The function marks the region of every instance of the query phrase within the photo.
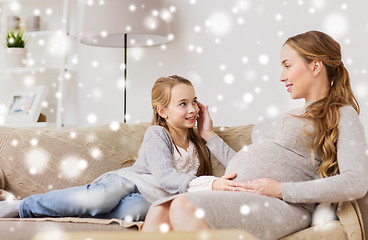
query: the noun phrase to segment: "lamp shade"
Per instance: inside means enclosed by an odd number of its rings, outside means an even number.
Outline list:
[[[170,13],[166,8],[164,0],[87,0],[85,6],[81,38],[81,42],[88,45],[110,47],[137,47],[158,45],[166,43],[170,41],[170,29],[168,21],[170,20]],[[127,46],[124,43],[124,35],[127,34]]]

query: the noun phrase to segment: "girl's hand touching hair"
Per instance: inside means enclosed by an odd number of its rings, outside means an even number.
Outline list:
[[[205,106],[201,103],[197,101],[198,106],[200,110],[198,116],[197,122],[197,126],[199,131],[200,136],[207,142],[215,135],[213,127],[213,122],[211,118],[208,110],[208,106]]]

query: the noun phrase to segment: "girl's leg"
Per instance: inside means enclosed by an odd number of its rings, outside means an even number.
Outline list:
[[[104,214],[98,215],[95,216],[98,218],[109,219],[114,218],[119,219],[123,219],[127,221],[143,221],[145,218],[147,213],[150,206],[150,204],[139,192],[135,192],[135,193],[130,194],[121,200],[119,204],[110,212]]]
[[[20,217],[26,218],[29,217],[38,217],[47,216],[56,217],[71,216],[81,217],[94,216],[109,212],[117,206],[121,199],[133,192],[136,187],[133,183],[117,175],[109,174],[97,182],[83,186],[76,187],[53,191],[43,194],[33,195],[24,199],[23,200],[20,205],[19,212]]]
[[[160,231],[160,227],[162,224],[166,224],[169,226],[169,230],[172,230],[172,228],[169,217],[169,211],[170,205],[172,201],[167,202],[150,208],[148,212],[143,226],[142,231],[147,232],[149,232]]]
[[[173,230],[178,231],[184,231],[203,230],[207,230],[211,228],[209,226],[203,218],[196,217],[195,213],[197,209],[194,206],[187,198],[183,196],[179,196],[172,201],[169,212],[170,221],[172,225]]]

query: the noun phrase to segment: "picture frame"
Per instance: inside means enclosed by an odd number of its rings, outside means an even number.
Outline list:
[[[39,85],[41,86],[33,86],[29,88],[15,90],[9,93],[6,104],[7,108],[7,113],[5,117],[6,124],[19,123],[36,123],[40,115],[42,106],[42,102],[45,98],[47,94],[47,90],[46,86]]]

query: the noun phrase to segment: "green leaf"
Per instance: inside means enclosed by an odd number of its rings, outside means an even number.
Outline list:
[[[11,48],[25,48],[26,45],[29,39],[25,39],[24,36],[24,31],[20,30],[16,32],[14,30],[10,30],[9,32],[5,34],[6,47]]]

